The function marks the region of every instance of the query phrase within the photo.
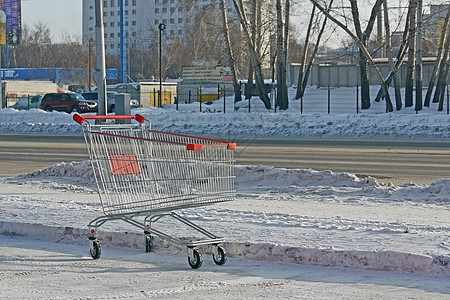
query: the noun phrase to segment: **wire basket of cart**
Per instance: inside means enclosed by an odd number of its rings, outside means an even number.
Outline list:
[[[187,135],[151,130],[149,122],[141,115],[129,116],[82,116],[75,113],[74,120],[81,124],[104,215],[92,220],[89,224],[90,253],[93,259],[100,259],[101,249],[97,231],[98,227],[111,220],[121,220],[144,230],[146,251],[151,252],[153,236],[157,236],[187,248],[189,265],[193,268],[199,268],[202,264],[202,256],[197,246],[210,244],[214,263],[222,266],[226,261],[226,253],[222,245],[224,240],[178,214],[176,210],[199,207],[233,200],[235,195],[234,184],[234,155],[235,143]],[[206,238],[198,240],[185,240],[153,228],[152,224],[163,217],[170,217],[182,223],[190,230],[202,234]],[[140,223],[136,217],[145,217]]]

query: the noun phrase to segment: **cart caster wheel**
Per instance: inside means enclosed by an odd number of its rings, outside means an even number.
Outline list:
[[[218,254],[216,256],[213,252],[213,260],[216,265],[223,265],[225,264],[227,260],[227,256],[224,248],[219,246],[217,249]]]
[[[91,243],[90,252],[91,256],[95,261],[95,259],[99,259],[101,255],[101,249],[99,241],[92,241]]]
[[[188,256],[188,262],[192,269],[197,269],[201,267],[203,261],[201,253],[196,250],[197,249],[192,249],[192,257],[190,256]]]

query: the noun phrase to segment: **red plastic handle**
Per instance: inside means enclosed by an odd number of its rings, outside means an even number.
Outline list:
[[[73,120],[81,125],[83,124],[84,120],[93,119],[97,119],[104,120],[109,119],[120,120],[129,119],[133,119],[140,123],[144,123],[145,122],[145,118],[141,115],[140,114],[132,115],[96,115],[82,116],[78,114],[74,114],[73,119]]]

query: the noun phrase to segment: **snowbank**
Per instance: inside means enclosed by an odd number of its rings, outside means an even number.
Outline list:
[[[264,261],[278,261],[310,265],[345,267],[351,268],[450,275],[450,255],[446,254],[449,242],[444,239],[438,246],[444,251],[421,252],[418,248],[408,250],[410,245],[383,248],[384,239],[401,239],[414,244],[413,238],[429,237],[431,242],[436,236],[450,232],[445,219],[435,223],[423,224],[424,210],[431,209],[430,214],[435,214],[434,208],[448,214],[449,194],[449,179],[440,179],[429,186],[406,185],[399,187],[389,184],[378,183],[374,178],[359,178],[353,174],[311,170],[275,168],[266,166],[236,166],[237,198],[232,205],[220,208],[189,209],[181,213],[193,221],[228,229],[225,247],[229,256]],[[85,218],[93,218],[101,213],[97,204],[87,204],[81,198],[91,195],[88,202],[97,198],[95,194],[95,184],[89,162],[60,163],[41,170],[4,180],[6,184],[20,184],[23,193],[29,185],[33,185],[32,191],[39,189],[56,193],[61,190],[65,198],[68,192],[77,194],[76,200],[61,200],[57,194],[55,201],[47,197],[42,205],[34,203],[29,197],[13,196],[2,196],[5,213],[0,212],[0,234],[30,237],[46,240],[87,245],[87,229],[84,221],[75,224],[68,218],[68,214],[74,214],[75,220],[82,211]],[[130,233],[129,228],[103,228],[99,230],[101,243],[109,246],[130,247],[144,250],[144,234]],[[376,213],[377,206],[398,207],[400,212],[404,213],[407,221],[388,222]],[[154,251],[166,253],[179,253],[186,250],[178,246],[156,238]],[[316,243],[301,245],[295,238],[297,229],[304,230]],[[309,200],[313,209],[325,207],[336,210],[313,218],[307,210]],[[340,239],[354,240],[354,235],[367,235],[361,246],[341,244]],[[334,212],[343,207],[350,208],[342,213],[346,218],[333,216]],[[254,238],[260,231],[268,231],[268,237],[258,240]],[[411,217],[412,207],[418,207],[420,216]],[[327,241],[321,238],[321,231],[331,231]],[[296,215],[295,210],[301,207],[306,215]],[[37,223],[33,222],[33,214],[43,219]],[[403,218],[394,212],[394,219],[399,220]],[[270,235],[278,236],[278,242],[270,242],[274,237]],[[209,248],[201,248],[202,252],[209,253]],[[314,198],[309,194],[313,192],[319,194]],[[363,214],[351,217],[350,213]],[[430,251],[431,243],[425,248]],[[22,209],[25,203],[28,211]],[[10,217],[4,216],[7,210]]]

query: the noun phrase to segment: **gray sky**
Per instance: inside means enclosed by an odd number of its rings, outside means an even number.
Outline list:
[[[38,23],[41,22],[48,26],[55,41],[60,41],[63,35],[77,35],[81,36],[82,18],[82,0],[22,0],[22,24],[32,27]]]

